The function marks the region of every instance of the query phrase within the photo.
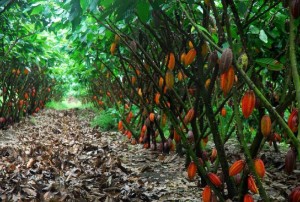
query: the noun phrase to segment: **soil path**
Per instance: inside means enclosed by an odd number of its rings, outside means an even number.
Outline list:
[[[74,109],[59,111],[47,109],[40,113],[28,118],[6,130],[0,131],[0,193],[2,201],[76,201],[80,202],[93,201],[201,201],[202,188],[198,187],[198,180],[192,181],[187,180],[184,164],[184,158],[180,157],[173,153],[166,155],[156,152],[143,149],[141,145],[131,145],[125,137],[115,132],[101,132],[90,127],[89,122],[94,116],[93,111]],[[266,164],[267,172],[263,182],[272,201],[286,201],[290,189],[300,184],[300,170],[295,170],[294,174],[288,176],[283,172],[284,158],[285,153],[277,154],[271,150],[263,153],[262,157]],[[226,149],[232,158],[231,162],[240,158],[236,143],[232,142],[226,144]],[[259,201],[259,195],[255,194],[254,198]]]

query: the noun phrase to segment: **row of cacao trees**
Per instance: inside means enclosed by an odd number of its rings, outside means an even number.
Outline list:
[[[296,59],[299,55],[299,6],[296,1],[287,2],[271,1],[241,1],[235,2],[231,0],[217,1],[181,1],[167,2],[150,0],[133,3],[116,2],[107,3],[96,12],[89,13],[92,19],[113,34],[105,44],[106,54],[101,53],[103,46],[96,48],[99,41],[94,42],[95,57],[93,61],[94,76],[89,79],[91,100],[100,108],[116,107],[122,116],[118,126],[119,130],[131,140],[132,144],[141,143],[144,147],[168,153],[171,149],[185,155],[189,178],[194,179],[197,171],[204,189],[203,194],[203,201],[234,199],[241,201],[253,201],[252,194],[259,194],[263,201],[270,201],[262,182],[265,171],[264,163],[260,158],[260,152],[267,141],[274,146],[274,152],[279,151],[278,142],[283,141],[291,145],[286,157],[285,171],[290,175],[293,171],[297,157],[300,158],[300,143],[298,111],[300,102],[299,85],[299,67]],[[229,159],[224,146],[233,139],[237,140],[243,155],[233,163]],[[290,201],[298,201],[299,190],[291,193]],[[208,141],[213,142],[213,147],[205,146]],[[157,135],[161,141],[156,143]],[[107,18],[108,12],[113,13]]]

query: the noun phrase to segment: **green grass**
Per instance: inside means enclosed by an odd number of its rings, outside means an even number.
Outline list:
[[[87,108],[91,108],[93,107],[92,103],[83,104],[79,101],[75,101],[69,102],[68,100],[64,100],[60,102],[52,101],[47,103],[46,106],[48,108],[59,110],[64,110],[76,108],[83,109]]]
[[[98,110],[97,114],[93,120],[92,119],[91,125],[92,127],[99,126],[101,131],[105,131],[116,130],[117,128],[118,118],[119,114],[116,109],[112,108],[108,108],[108,109],[100,111],[100,113]]]

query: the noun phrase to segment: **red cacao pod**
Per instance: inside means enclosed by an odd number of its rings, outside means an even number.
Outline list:
[[[174,139],[176,143],[179,143],[181,139],[180,135],[178,134],[176,130],[174,130]]]
[[[294,150],[292,149],[290,149],[287,153],[285,159],[285,172],[290,175],[293,171],[296,165],[296,154]]]
[[[226,117],[227,112],[225,107],[224,106],[221,110],[221,115],[224,117]]]
[[[242,112],[245,118],[247,118],[251,115],[253,111],[255,106],[255,102],[256,98],[254,92],[251,90],[250,90],[246,92],[242,98],[241,104],[242,110]]]
[[[239,160],[235,162],[234,162],[229,169],[229,176],[233,176],[238,174],[239,173],[243,170],[245,165],[245,161],[243,160]]]
[[[191,64],[194,60],[196,56],[196,51],[193,47],[192,49],[190,49],[188,53],[185,55],[184,60],[184,65],[187,66]]]
[[[123,122],[120,120],[118,123],[118,130],[121,131],[123,130]]]
[[[217,187],[219,187],[223,184],[222,183],[219,177],[215,174],[210,172],[210,173],[207,174],[208,177],[212,183],[213,184]]]
[[[269,115],[264,115],[261,120],[261,132],[265,138],[266,137],[269,136],[271,132],[272,126],[271,120]]]
[[[195,163],[193,162],[195,161],[191,161],[188,167],[188,178],[191,180],[193,180],[196,175],[197,171],[197,167]]]
[[[299,186],[295,188],[291,191],[291,192],[288,199],[288,202],[300,202],[300,186]]]
[[[254,180],[252,176],[249,176],[247,181],[248,185],[248,189],[254,193],[257,194],[258,193],[258,189]]]
[[[211,202],[211,195],[212,197],[211,189],[207,184],[204,188],[203,192],[202,193],[202,201],[205,202]]]
[[[223,52],[221,56],[219,67],[221,72],[222,73],[226,72],[228,70],[232,63],[233,58],[233,54],[231,49],[230,48],[226,48]]]
[[[164,80],[161,76],[159,79],[159,86],[161,89],[164,83]]]
[[[289,127],[294,133],[297,132],[298,128],[298,111],[297,109],[293,109],[288,119],[288,125]]]
[[[246,194],[245,193],[243,202],[254,202],[254,201],[251,195],[250,194]]]
[[[265,167],[263,161],[260,159],[255,159],[254,164],[256,172],[257,173],[259,177],[263,178],[265,174]]]
[[[220,87],[223,92],[223,94],[225,97],[232,88],[234,82],[235,76],[234,69],[231,65],[228,70],[221,74],[220,79]]]
[[[300,0],[291,0],[290,8],[291,12],[292,15],[294,19],[297,19],[300,15]]]
[[[213,148],[212,151],[210,158],[211,162],[215,162],[214,161],[217,157],[217,149],[215,148]]]

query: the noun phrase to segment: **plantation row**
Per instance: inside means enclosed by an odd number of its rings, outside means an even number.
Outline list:
[[[239,197],[239,200],[253,201],[252,194],[260,194],[262,201],[270,201],[262,183],[265,171],[264,163],[260,158],[260,152],[265,142],[274,145],[275,152],[279,150],[277,143],[283,141],[292,146],[286,156],[285,171],[290,175],[295,167],[296,156],[300,157],[300,141],[298,133],[298,124],[299,88],[296,84],[300,81],[295,57],[299,57],[299,37],[294,38],[299,23],[292,18],[298,18],[298,14],[293,12],[294,7],[289,7],[279,2],[259,3],[206,1],[196,4],[179,1],[172,3],[146,1],[131,6],[123,13],[124,4],[110,4],[102,11],[104,16],[111,9],[117,10],[115,22],[110,19],[103,20],[101,12],[91,13],[92,18],[100,25],[105,27],[111,34],[110,40],[105,46],[107,54],[99,54],[103,45],[97,50],[93,65],[94,76],[89,79],[91,98],[98,108],[116,107],[122,116],[118,124],[119,130],[130,139],[132,144],[141,143],[144,147],[168,153],[172,149],[181,154],[185,153],[188,173],[192,181],[198,171],[204,189],[203,200],[208,201],[216,197],[222,202],[227,198]],[[242,158],[235,162],[229,162],[224,147],[229,138],[237,138],[244,153]],[[150,8],[152,12],[148,16],[138,11],[143,7]],[[241,183],[237,183],[234,176],[242,172]],[[213,141],[215,147],[211,148],[206,146],[208,141]],[[281,23],[283,18],[289,18],[288,25]],[[244,16],[242,5],[250,9]],[[296,191],[298,195],[290,201],[297,201],[300,192]],[[134,23],[124,24],[121,18]],[[130,8],[138,15],[130,15]],[[261,17],[266,18],[265,22],[259,21]],[[290,51],[284,51],[288,47]],[[219,178],[223,175],[223,181]]]

